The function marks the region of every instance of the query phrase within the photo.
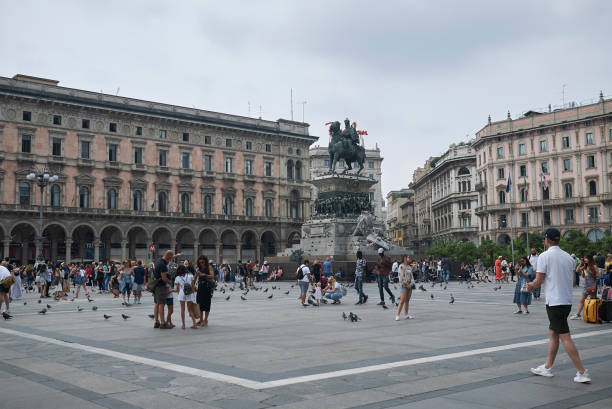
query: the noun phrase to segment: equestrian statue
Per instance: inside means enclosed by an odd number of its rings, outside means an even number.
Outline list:
[[[335,173],[336,164],[338,160],[343,159],[347,166],[343,173],[345,173],[352,169],[352,164],[356,162],[360,166],[356,174],[359,174],[364,169],[365,155],[365,148],[359,144],[359,136],[357,130],[350,123],[348,117],[345,121],[345,128],[342,132],[340,129],[340,122],[336,121],[331,124],[329,130],[331,139],[328,148],[330,159],[330,172]]]

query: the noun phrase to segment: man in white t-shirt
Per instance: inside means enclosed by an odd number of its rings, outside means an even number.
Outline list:
[[[537,272],[537,263],[538,257],[537,252],[535,248],[531,248],[531,254],[529,257],[529,261],[532,267],[534,272]],[[536,288],[533,293],[533,295],[536,300],[540,300],[540,296],[541,290],[540,288]]]
[[[300,288],[300,299],[302,303],[302,306],[307,307],[308,305],[306,302],[306,297],[310,284],[312,284],[312,278],[311,273],[309,269],[309,260],[304,260],[303,264],[299,267],[296,273],[297,274],[298,284]]]
[[[546,363],[536,368],[531,368],[531,372],[537,375],[549,377],[553,376],[551,369],[554,363],[559,347],[559,339],[563,344],[564,348],[578,370],[573,381],[580,383],[586,383],[591,381],[589,373],[583,366],[577,349],[570,335],[567,319],[571,310],[573,282],[574,261],[569,254],[559,248],[560,233],[558,229],[550,228],[545,232],[545,243],[547,250],[539,255],[537,262],[537,273],[536,280],[527,284],[530,292],[544,284],[546,299],[546,309],[549,321],[549,351]]]
[[[0,309],[3,302],[5,303],[6,307],[6,312],[8,313],[10,309],[10,306],[9,301],[10,303],[9,294],[9,289],[6,288],[2,285],[0,285]],[[10,277],[11,273],[4,265],[0,265],[0,282],[6,278]]]

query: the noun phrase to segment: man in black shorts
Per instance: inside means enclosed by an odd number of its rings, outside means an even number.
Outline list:
[[[167,302],[168,292],[167,287],[171,282],[170,278],[168,275],[168,262],[173,259],[181,255],[180,253],[175,256],[173,250],[168,250],[155,264],[154,277],[157,281],[157,284],[153,291],[155,307],[154,308],[154,313],[155,321],[154,328],[166,329],[170,329],[173,327],[166,324],[164,313],[165,306]]]
[[[548,377],[553,377],[551,369],[554,363],[559,347],[560,339],[568,355],[578,370],[573,380],[578,383],[587,383],[591,381],[590,374],[583,366],[577,349],[570,335],[567,319],[571,310],[573,281],[573,276],[575,265],[573,258],[567,253],[559,248],[560,233],[557,229],[551,228],[545,232],[545,243],[547,250],[540,255],[537,261],[537,273],[536,280],[527,284],[530,292],[544,284],[546,296],[546,309],[549,321],[549,345],[548,358],[544,364],[530,370],[533,374]]]

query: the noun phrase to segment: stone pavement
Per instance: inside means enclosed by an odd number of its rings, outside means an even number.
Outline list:
[[[146,316],[152,313],[152,297],[146,294],[144,304],[125,307],[107,295],[95,295],[91,304],[84,299],[49,303],[52,307],[46,315],[36,314],[48,301],[38,304],[34,294],[11,304],[14,320],[0,322],[0,408],[267,408],[297,409],[346,408],[612,408],[612,326],[569,321],[582,357],[594,380],[589,385],[573,383],[575,369],[561,347],[552,379],[532,376],[528,369],[544,362],[547,351],[547,322],[543,301],[533,303],[530,315],[512,315],[514,285],[504,285],[501,291],[493,291],[493,284],[476,284],[472,290],[464,284],[450,283],[447,289],[426,287],[428,292],[415,291],[410,310],[415,320],[394,321],[394,310],[377,307],[378,291],[374,283],[364,286],[371,299],[364,306],[355,306],[356,294],[352,288],[342,304],[303,308],[297,303],[298,290],[289,283],[263,285],[269,292],[251,291],[242,302],[239,291],[215,294],[208,328],[180,330],[180,307],[175,299],[174,330],[153,330],[153,321]],[[356,323],[344,322],[340,313],[356,312],[362,319]],[[124,321],[119,314],[126,313],[131,317]],[[448,304],[452,292],[456,303]],[[94,313],[90,307],[95,304],[99,309]],[[113,315],[107,321],[101,315]]]

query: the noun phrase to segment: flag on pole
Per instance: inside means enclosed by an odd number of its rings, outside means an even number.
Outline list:
[[[524,177],[524,185],[523,185],[524,187],[525,197],[528,197],[528,185],[526,179],[526,177]]]
[[[509,175],[506,188],[506,193],[509,193],[511,188],[512,183],[511,178]]]
[[[548,182],[545,175],[542,173],[540,174],[541,180],[541,181],[543,189],[547,190],[548,188]]]

